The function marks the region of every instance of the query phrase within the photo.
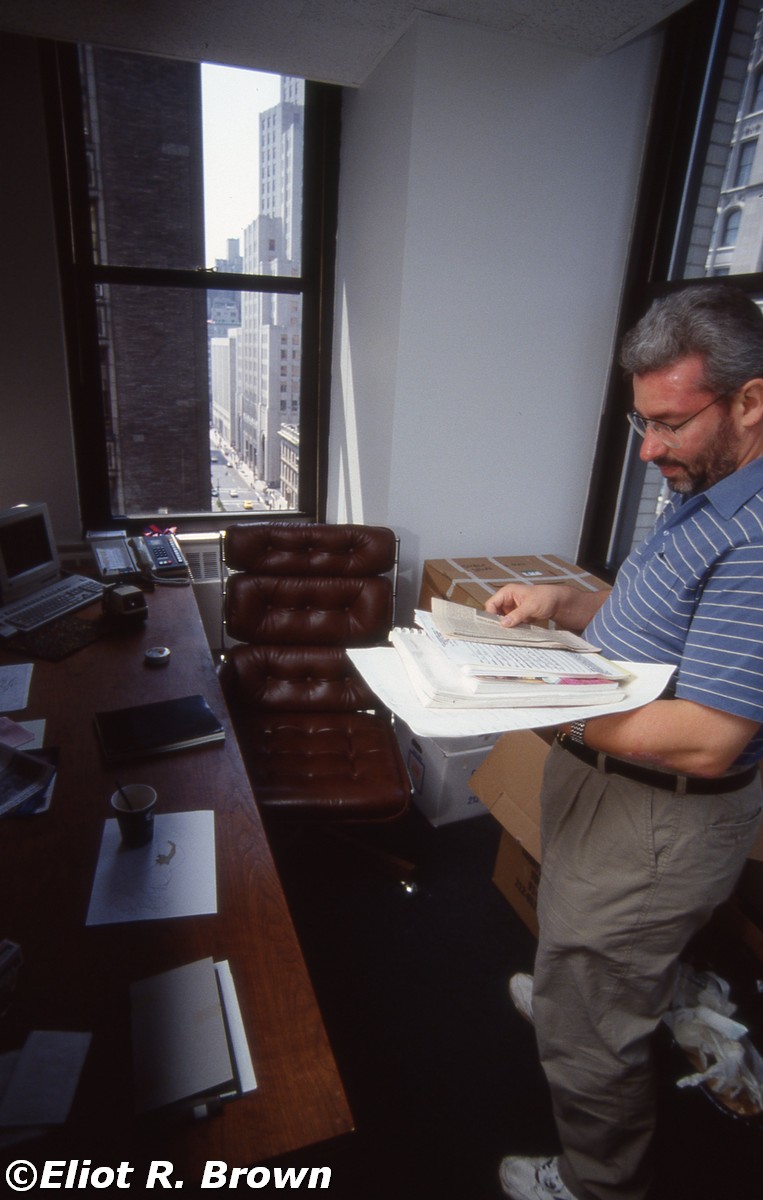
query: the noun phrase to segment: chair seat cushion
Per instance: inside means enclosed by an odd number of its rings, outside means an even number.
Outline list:
[[[410,784],[392,728],[386,719],[367,713],[248,713],[238,713],[236,731],[258,804],[332,819],[385,820],[402,815],[410,799]]]

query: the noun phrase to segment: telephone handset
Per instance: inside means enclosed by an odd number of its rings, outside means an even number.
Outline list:
[[[139,576],[156,582],[190,579],[190,569],[176,537],[170,533],[160,533],[146,537],[127,538],[125,531],[107,531],[87,534],[101,579],[112,581],[132,576]]]

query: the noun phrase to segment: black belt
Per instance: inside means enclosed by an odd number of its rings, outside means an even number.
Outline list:
[[[588,765],[604,773],[616,774],[654,787],[679,793],[720,794],[739,790],[753,781],[758,774],[758,767],[754,766],[735,774],[710,778],[679,774],[672,774],[639,766],[624,760],[612,757],[571,741],[567,735],[560,732],[555,736],[559,745]]]

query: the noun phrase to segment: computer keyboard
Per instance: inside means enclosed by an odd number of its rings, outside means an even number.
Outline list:
[[[9,622],[21,631],[30,631],[36,629],[65,614],[76,610],[100,598],[104,590],[104,585],[98,581],[82,576],[69,576],[51,585],[27,601],[19,601],[6,607],[1,612],[3,622]]]

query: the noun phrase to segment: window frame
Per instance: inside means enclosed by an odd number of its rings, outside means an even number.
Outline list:
[[[755,72],[754,85],[751,91],[751,100],[748,115],[753,115],[756,113],[763,111],[763,65],[758,65]]]
[[[690,219],[701,184],[705,148],[710,134],[736,15],[735,0],[698,0],[666,21],[662,54],[647,140],[615,345],[656,298],[695,283],[709,282],[707,278],[670,279],[675,261],[684,262],[691,230]],[[615,358],[612,366],[599,429],[577,560],[594,573],[611,580],[628,553],[646,469],[638,458],[638,445],[624,416],[631,403],[630,383],[624,379]],[[763,292],[763,274],[732,276],[734,284],[751,292]]]
[[[40,40],[39,52],[44,91],[57,239],[76,472],[83,529],[126,527],[132,531],[146,527],[147,516],[132,518],[112,514],[95,295],[97,284],[108,283],[301,295],[302,301],[302,347],[300,407],[299,508],[278,512],[278,519],[325,519],[326,505],[339,163],[342,88],[305,80],[302,248],[302,273],[299,277],[227,273],[218,271],[108,266],[94,262],[88,203],[88,165],[81,119],[81,91],[77,45]],[[165,526],[181,522],[185,533],[215,529],[241,515],[235,512],[155,514],[157,522]],[[247,519],[272,519],[272,512],[247,512]]]

